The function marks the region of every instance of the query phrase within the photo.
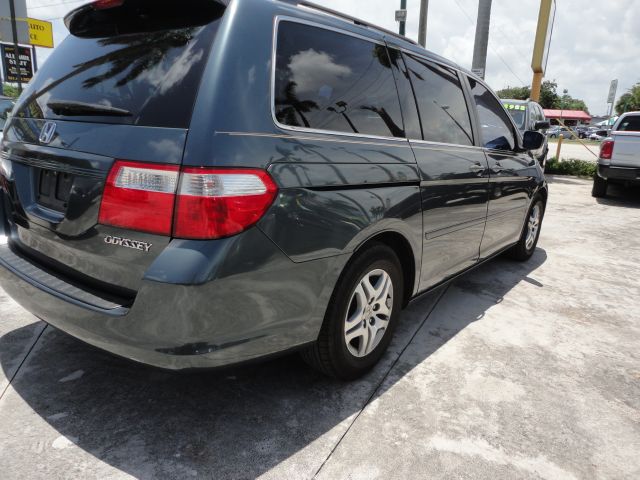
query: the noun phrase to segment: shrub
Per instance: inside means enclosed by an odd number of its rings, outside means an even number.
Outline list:
[[[3,94],[8,97],[17,98],[19,94],[18,89],[18,88],[8,84],[4,83],[3,86]]]
[[[545,173],[549,174],[581,176],[588,177],[592,177],[596,174],[597,167],[597,163],[582,160],[574,159],[559,161],[554,157],[548,160],[546,164]]]

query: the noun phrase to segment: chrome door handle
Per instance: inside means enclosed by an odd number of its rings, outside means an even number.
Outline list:
[[[474,164],[469,167],[469,170],[475,173],[479,173],[477,174],[484,172],[485,168],[482,165],[478,164]]]
[[[491,167],[491,171],[494,173],[499,173],[505,170],[502,166],[495,164],[497,165],[495,165]]]

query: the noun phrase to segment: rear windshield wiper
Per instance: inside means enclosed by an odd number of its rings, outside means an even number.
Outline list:
[[[62,100],[50,100],[46,105],[56,114],[65,116],[82,116],[86,115],[107,116],[130,116],[133,114],[127,110],[100,104],[89,103],[76,101]]]

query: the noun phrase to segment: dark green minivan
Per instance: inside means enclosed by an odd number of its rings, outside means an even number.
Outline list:
[[[182,0],[179,7],[166,0],[99,0],[71,11],[64,20],[71,34],[58,46],[20,97],[5,128],[0,155],[0,233],[9,240],[0,247],[0,286],[25,308],[48,323],[88,343],[133,360],[170,369],[212,368],[299,349],[310,363],[330,375],[346,379],[360,376],[378,361],[389,344],[401,309],[413,298],[503,252],[526,261],[536,248],[548,192],[541,168],[530,152],[542,146],[542,134],[519,131],[493,91],[475,75],[391,32],[307,2],[279,0]]]

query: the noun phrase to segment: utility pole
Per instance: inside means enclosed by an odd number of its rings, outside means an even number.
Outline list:
[[[12,34],[14,46],[14,58],[16,62],[17,76],[18,83],[19,93],[22,93],[21,69],[20,64],[20,59],[18,41],[17,27],[14,0],[10,0],[10,12],[12,28]]]
[[[555,16],[555,0],[541,0],[535,40],[531,66],[532,66],[533,75],[531,91],[531,99],[536,102],[539,102],[542,83],[547,64],[548,56],[552,35]]]
[[[426,46],[427,22],[429,0],[421,0],[420,8],[420,12],[418,42],[419,44],[424,47]]]
[[[472,70],[475,74],[484,79],[485,77],[486,63],[489,34],[490,21],[492,0],[479,0],[478,13],[476,28],[472,66]]]
[[[406,24],[406,20],[400,20],[399,23],[399,34],[403,36],[405,36]],[[405,12],[405,16],[406,14],[406,10],[407,0],[401,0],[400,10]]]

